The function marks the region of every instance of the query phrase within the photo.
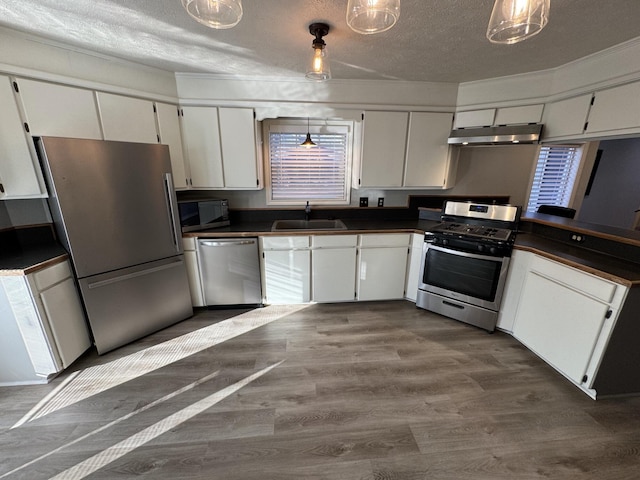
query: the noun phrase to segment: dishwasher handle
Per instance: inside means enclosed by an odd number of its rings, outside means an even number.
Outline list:
[[[202,246],[211,247],[220,247],[233,246],[248,245],[252,245],[256,243],[256,239],[248,239],[246,240],[199,240],[199,244]]]

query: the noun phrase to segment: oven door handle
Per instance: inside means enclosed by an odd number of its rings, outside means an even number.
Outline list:
[[[467,252],[448,247],[436,246],[429,242],[425,242],[425,252],[427,249],[431,249],[445,253],[470,258],[493,261],[497,263],[502,263],[505,257],[504,255],[496,256],[479,254]]]

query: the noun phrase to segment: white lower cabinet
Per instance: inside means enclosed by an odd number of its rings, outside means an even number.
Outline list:
[[[515,318],[525,278],[530,260],[534,255],[533,253],[520,250],[513,250],[510,260],[508,273],[505,285],[497,323],[497,328],[507,332],[512,333]]]
[[[204,297],[199,267],[196,244],[196,237],[183,238],[183,245],[185,261],[191,295],[192,303],[193,307],[200,307],[205,306]]]
[[[3,321],[0,325],[0,384],[5,385],[25,383],[42,383],[69,366],[91,346],[89,331],[68,260],[24,276],[0,276],[0,313]]]
[[[591,388],[599,364],[614,326],[620,308],[626,295],[626,287],[533,254],[525,274],[513,326],[513,335],[520,341],[562,374],[595,398],[595,393]]]
[[[418,286],[421,274],[420,270],[421,264],[422,251],[424,243],[424,235],[414,233],[411,237],[411,243],[409,252],[409,256],[407,264],[407,270],[405,288],[405,298],[414,302],[416,302]]]
[[[405,284],[410,234],[366,234],[359,237],[358,251],[357,300],[387,300],[404,298]]]
[[[342,302],[355,300],[356,258],[357,235],[326,235],[326,236],[312,236],[312,300],[316,302]]]
[[[290,304],[307,303],[311,300],[310,275],[311,261],[310,236],[274,236],[272,237],[260,237],[261,264],[262,263],[264,302],[270,304]]]

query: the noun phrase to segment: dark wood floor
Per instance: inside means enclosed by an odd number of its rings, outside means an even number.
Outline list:
[[[311,305],[304,308],[272,307],[254,310],[202,311],[189,320],[106,355],[87,354],[69,370],[48,385],[0,388],[0,478],[40,479],[49,478],[118,479],[122,478],[258,480],[271,479],[453,479],[640,479],[640,397],[593,401],[505,333],[488,333],[416,308],[411,302],[398,302]]]

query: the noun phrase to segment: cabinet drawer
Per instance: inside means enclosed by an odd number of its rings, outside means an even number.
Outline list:
[[[531,261],[530,270],[552,279],[567,286],[608,304],[612,302],[616,290],[617,284],[610,282],[587,273],[578,271],[572,268],[547,259],[536,256]]]
[[[265,249],[300,249],[309,248],[310,242],[310,236],[270,236],[268,237],[261,237],[262,247]]]
[[[409,246],[410,234],[367,234],[365,235],[360,235],[359,246],[364,247],[386,247]]]
[[[71,277],[71,271],[68,260],[44,269],[33,274],[36,287],[40,292],[45,290],[53,285],[62,281],[67,278]]]
[[[311,243],[313,248],[323,248],[346,247],[356,247],[357,243],[357,235],[325,235],[321,236],[315,236],[311,237]]]

